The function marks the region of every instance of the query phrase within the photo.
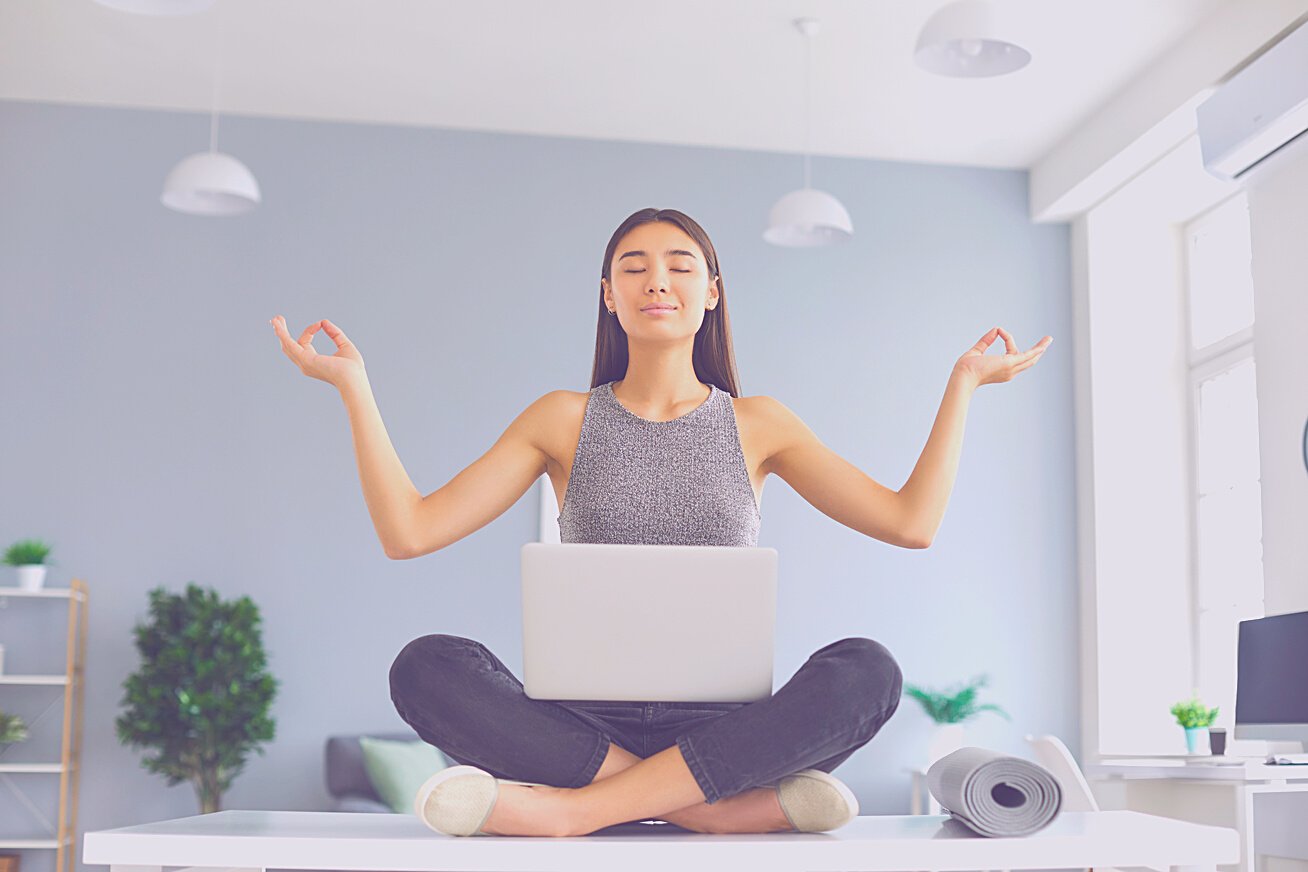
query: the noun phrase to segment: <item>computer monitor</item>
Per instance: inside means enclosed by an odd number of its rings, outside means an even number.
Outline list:
[[[1236,708],[1234,738],[1303,742],[1308,748],[1308,611],[1240,621],[1238,634]]]

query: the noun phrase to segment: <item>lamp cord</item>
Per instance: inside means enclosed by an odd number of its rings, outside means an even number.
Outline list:
[[[222,10],[223,4],[219,3],[216,13],[217,17],[214,44],[214,76],[212,93],[211,110],[210,153],[215,153],[217,139],[219,87],[222,69],[221,61],[223,40],[223,21]]]
[[[810,186],[810,163],[812,130],[811,121],[811,50],[813,37],[805,33],[805,93],[805,149],[804,172],[804,186],[807,190]]]

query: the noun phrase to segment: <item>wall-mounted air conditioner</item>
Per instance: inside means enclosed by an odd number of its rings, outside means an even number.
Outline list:
[[[1212,96],[1197,107],[1197,123],[1204,166],[1208,172],[1222,179],[1240,179],[1274,154],[1296,140],[1307,141],[1308,121],[1308,22],[1296,28],[1218,88]]]

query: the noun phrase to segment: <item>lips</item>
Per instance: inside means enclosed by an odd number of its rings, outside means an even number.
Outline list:
[[[653,305],[649,306],[642,307],[641,311],[660,310],[672,310],[676,308],[676,307],[664,305]]]

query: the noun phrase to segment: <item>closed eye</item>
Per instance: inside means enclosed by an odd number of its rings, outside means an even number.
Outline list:
[[[644,272],[644,270],[637,270],[627,269],[623,272],[631,273],[635,273]],[[673,269],[670,271],[679,272],[689,272],[692,270],[680,269]]]

